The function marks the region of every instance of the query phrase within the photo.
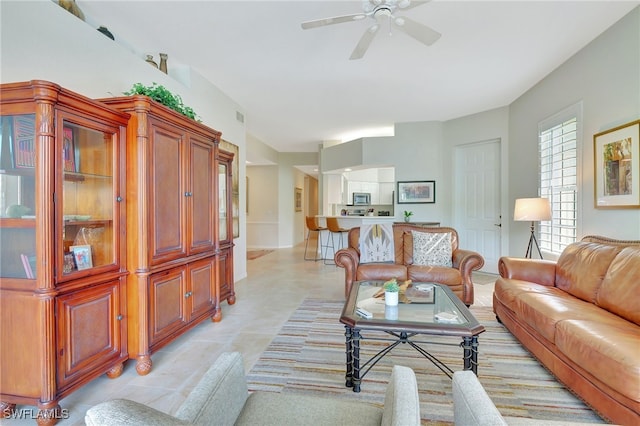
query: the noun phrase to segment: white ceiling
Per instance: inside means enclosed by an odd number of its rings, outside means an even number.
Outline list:
[[[255,137],[281,152],[315,152],[322,141],[340,140],[346,132],[358,138],[358,132],[402,122],[448,120],[509,104],[640,3],[636,1],[433,1],[396,15],[405,15],[440,32],[443,36],[429,48],[401,32],[379,31],[363,59],[351,61],[349,56],[365,30],[373,23],[369,19],[305,30],[299,24],[304,21],[362,12],[362,1],[211,1],[125,1],[77,0],[77,4],[92,22],[108,27],[118,40],[127,44],[137,52],[167,52],[171,62],[190,66],[245,108],[245,129]]]

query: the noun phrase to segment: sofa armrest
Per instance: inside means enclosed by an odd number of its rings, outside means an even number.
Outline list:
[[[537,259],[531,259],[507,257],[500,257],[498,265],[499,272],[501,277],[511,279],[515,279],[532,282],[543,285],[555,287],[556,262],[547,260]]]
[[[336,265],[345,269],[345,298],[348,297],[352,284],[356,280],[357,270],[359,263],[359,255],[354,248],[349,247],[338,250],[335,255],[334,258]]]
[[[243,408],[248,396],[248,389],[244,372],[244,367],[241,354],[237,352],[222,353],[211,366],[188,396],[176,413],[175,417],[166,414],[140,403],[128,400],[112,400],[96,405],[87,411],[85,419],[87,425],[172,425],[211,424],[213,418],[217,425],[233,425]]]
[[[414,371],[408,367],[396,365],[393,368],[391,377],[385,393],[384,409],[381,424],[384,426],[418,426],[421,424],[420,405],[417,382]]]
[[[452,254],[452,267],[458,269],[460,272],[462,280],[463,290],[462,301],[469,307],[474,301],[474,290],[472,278],[472,271],[480,269],[484,264],[484,258],[478,253],[474,251],[461,249],[456,249]]]
[[[454,424],[459,425],[469,425],[488,426],[507,425],[507,423],[495,406],[480,383],[476,375],[470,370],[456,371],[453,375],[452,388],[454,411]]]
[[[249,394],[245,376],[242,355],[237,352],[222,353],[200,380],[176,413],[177,418],[197,424],[208,424],[213,418],[218,425],[233,425],[244,406]]]
[[[134,401],[121,399],[116,399],[101,403],[92,407],[86,412],[85,419],[86,426],[134,426],[145,424],[158,426],[189,425],[190,423],[182,421],[174,417],[140,403]]]
[[[452,254],[452,266],[455,268],[460,270],[463,276],[471,276],[472,271],[480,269],[484,264],[484,258],[478,253],[474,251],[469,250],[457,249]]]

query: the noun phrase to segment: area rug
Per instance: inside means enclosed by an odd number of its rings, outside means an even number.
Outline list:
[[[251,251],[247,251],[247,260],[254,260],[261,257],[274,251],[275,250],[249,250]]]
[[[400,345],[373,367],[363,379],[361,393],[355,393],[345,386],[345,348],[344,327],[339,321],[344,302],[309,298],[303,301],[260,357],[247,376],[250,390],[333,396],[371,402],[381,406],[393,364],[410,366],[416,373],[420,397],[423,425],[447,425],[453,423],[453,411],[450,379],[412,348]],[[487,330],[479,336],[479,358],[478,377],[502,415],[549,420],[568,420],[597,423],[603,421],[561,384],[531,356],[503,326],[497,322],[490,307],[471,307],[472,312]],[[456,345],[451,346],[435,344],[426,346],[428,350],[442,360],[454,370],[462,370],[462,349]],[[368,340],[361,345],[361,359],[367,359],[388,343]],[[453,338],[429,337],[429,341],[451,344]]]

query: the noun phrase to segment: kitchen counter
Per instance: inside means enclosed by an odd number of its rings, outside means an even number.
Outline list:
[[[366,220],[369,222],[373,222],[377,220],[384,222],[392,222],[398,219],[394,216],[348,216],[350,215],[344,216],[340,215],[334,216],[323,216],[317,215],[318,221],[323,220],[327,217],[331,217],[336,218],[340,221],[345,220],[345,221],[350,220]]]

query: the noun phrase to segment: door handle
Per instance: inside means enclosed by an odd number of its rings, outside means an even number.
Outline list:
[[[500,227],[503,225],[500,223],[496,223],[498,224],[494,224],[494,226]]]

